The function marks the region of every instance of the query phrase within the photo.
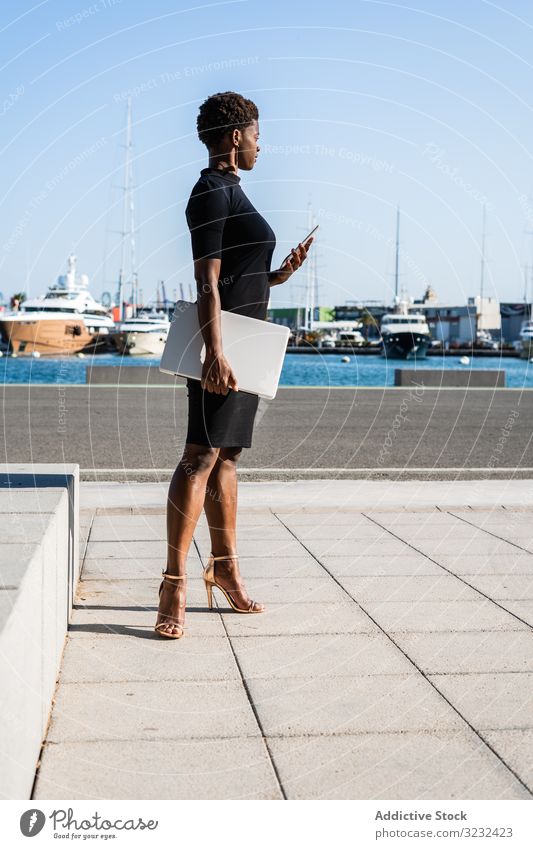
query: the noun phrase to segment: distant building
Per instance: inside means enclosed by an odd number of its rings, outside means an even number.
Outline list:
[[[500,337],[501,328],[500,305],[496,298],[489,297],[471,296],[465,305],[440,305],[435,292],[428,286],[422,300],[413,302],[413,308],[424,313],[432,334],[433,339],[446,343],[468,343],[474,340],[478,331],[482,330],[490,332],[497,341]]]
[[[476,296],[468,298],[468,304],[474,306],[477,312],[478,317],[477,326],[477,330],[484,330],[488,331],[498,338],[501,336],[501,325],[500,304],[497,298]]]
[[[489,331],[496,341],[512,342],[518,339],[522,322],[533,317],[533,304],[500,302],[494,297],[468,296],[467,303],[462,305],[440,304],[436,292],[428,285],[421,300],[413,300],[411,310],[425,313],[433,338],[444,343],[470,343],[478,331]],[[391,306],[375,300],[349,302],[335,307],[315,307],[313,320],[317,322],[351,322],[364,321],[364,335],[370,340],[378,338],[382,316],[391,310]],[[305,325],[305,307],[273,307],[268,310],[269,321],[287,326],[294,330]]]
[[[531,319],[532,315],[532,304],[523,302],[519,303],[501,302],[500,305],[501,327],[502,337],[506,342],[514,342],[518,340],[521,327],[523,322]]]
[[[286,326],[294,330],[305,325],[306,310],[303,306],[301,307],[289,307],[285,308],[275,307],[269,308],[267,314],[268,320],[274,323]],[[313,321],[331,321],[334,316],[334,310],[330,307],[318,306],[313,309]]]
[[[389,310],[389,307],[385,305],[382,301],[377,301],[367,300],[369,301],[348,302],[343,305],[333,307],[335,320],[347,320],[351,321],[360,320],[363,315],[368,313],[380,320],[383,314]]]
[[[421,303],[429,305],[436,304],[438,303],[438,297],[434,289],[428,284],[424,293]]]
[[[474,305],[454,306],[447,305],[438,306],[417,304],[417,309],[425,314],[433,339],[440,341],[444,344],[449,343],[467,343],[474,338],[476,331],[476,314]]]
[[[363,321],[365,339],[371,340],[380,339],[380,332],[379,330],[382,316],[389,311],[389,307],[381,301],[368,300],[364,302],[349,302],[343,305],[334,307],[334,319],[337,321]]]

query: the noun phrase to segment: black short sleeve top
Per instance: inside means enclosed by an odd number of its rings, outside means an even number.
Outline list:
[[[185,212],[191,238],[193,259],[208,258],[218,258],[222,261],[218,285],[222,309],[229,310],[260,319],[266,318],[270,290],[268,274],[276,241],[273,230],[248,199],[240,185],[240,177],[231,172],[224,172],[215,168],[204,168],[192,190]]]

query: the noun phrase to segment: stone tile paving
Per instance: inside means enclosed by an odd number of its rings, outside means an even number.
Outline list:
[[[151,502],[132,509],[112,503],[83,511],[81,528],[83,568],[33,799],[177,798],[290,799],[450,798],[530,799],[533,794],[533,553],[532,510],[500,505],[487,510],[468,507],[468,490],[462,489],[463,505],[409,509],[389,502],[384,509],[287,505],[241,508],[239,526],[241,569],[250,595],[268,605],[265,614],[246,616],[234,613],[216,590],[217,609],[209,612],[200,569],[210,550],[206,521],[200,522],[190,558],[185,638],[165,640],[154,633],[160,572],[165,565],[165,515]],[[432,500],[431,483],[426,483],[428,505]]]

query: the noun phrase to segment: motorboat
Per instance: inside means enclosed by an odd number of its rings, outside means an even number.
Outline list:
[[[94,299],[88,289],[89,282],[86,274],[76,275],[76,256],[70,253],[67,263],[67,273],[58,277],[57,282],[51,285],[44,295],[23,301],[17,309],[0,315],[0,332],[9,352],[19,355],[57,355],[96,351],[106,349],[110,333],[114,328],[114,322],[103,305]]]
[[[154,310],[148,311],[141,311],[137,315],[119,323],[111,335],[111,342],[120,354],[132,356],[145,355],[160,356],[163,351],[170,327],[170,323],[167,312]]]
[[[409,310],[410,301],[404,297],[396,297],[393,310],[384,314],[381,320],[380,330],[383,343],[382,355],[389,358],[406,359],[425,357],[431,341],[431,333],[424,313]]]
[[[519,335],[520,347],[521,349],[520,354],[522,358],[530,358],[533,354],[533,320],[529,319],[522,322],[521,329]]]
[[[409,311],[412,301],[404,288],[398,295],[399,275],[400,241],[399,237],[400,227],[400,211],[398,206],[396,220],[395,284],[395,294],[391,311],[385,313],[381,318],[380,331],[383,344],[381,355],[389,358],[404,359],[425,358],[432,337],[425,313],[418,311]]]

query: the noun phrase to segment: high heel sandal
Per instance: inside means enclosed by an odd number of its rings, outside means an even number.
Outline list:
[[[222,560],[238,559],[238,555],[215,556],[211,554],[207,564],[204,568],[203,577],[206,587],[209,609],[213,608],[212,590],[214,586],[223,592],[226,598],[233,610],[239,613],[260,613],[264,611],[264,605],[258,609],[254,609],[256,602],[252,600],[248,608],[238,608],[229,594],[232,591],[237,591],[242,588],[236,587],[228,589],[220,585],[215,578],[215,561]]]
[[[163,636],[170,638],[180,638],[183,636],[185,628],[178,618],[157,611],[167,620],[175,619],[180,631],[177,633],[170,633],[159,629],[169,627],[167,626],[173,623],[166,621],[161,622],[154,627],[155,631]],[[164,570],[162,570],[162,575],[164,576],[159,589],[159,596],[161,595],[161,591],[165,580],[178,580],[185,579],[187,575],[182,575],[178,576],[169,574]]]

